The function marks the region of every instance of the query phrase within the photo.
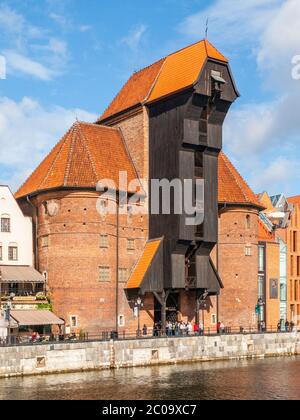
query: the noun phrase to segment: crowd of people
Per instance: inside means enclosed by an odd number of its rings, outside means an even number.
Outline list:
[[[202,335],[204,332],[204,328],[202,324],[200,323],[199,325],[195,324],[194,325],[190,322],[174,322],[168,321],[166,325],[166,329],[165,334],[170,337],[173,336],[181,336],[198,335]],[[154,325],[153,332],[153,336],[155,337],[159,336],[163,334],[162,328],[162,324],[163,323],[159,322]]]

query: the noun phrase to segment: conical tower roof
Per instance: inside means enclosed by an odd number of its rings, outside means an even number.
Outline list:
[[[117,187],[119,184],[119,171],[127,171],[128,182],[138,178],[137,174],[131,159],[127,151],[121,132],[117,129],[107,127],[99,125],[80,122],[76,122],[22,186],[16,194],[16,198],[19,198],[37,193],[42,191],[65,188],[95,188],[97,184],[100,180],[107,179],[113,180]]]

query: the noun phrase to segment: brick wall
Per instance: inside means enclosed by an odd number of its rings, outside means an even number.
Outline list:
[[[54,312],[65,320],[69,326],[71,316],[76,316],[78,320],[76,331],[84,330],[90,333],[97,333],[102,330],[114,330],[116,326],[116,317],[117,269],[116,251],[117,241],[116,215],[107,216],[104,221],[95,209],[98,196],[96,192],[57,192],[40,195],[34,200],[39,212],[38,240],[39,246],[39,270],[48,274],[48,288],[52,302]],[[119,237],[119,268],[126,269],[128,275],[142,253],[148,236],[147,221],[143,216],[134,215],[130,220],[125,216],[120,216]],[[125,323],[124,328],[135,327],[136,323],[132,309],[125,296],[124,289],[126,282],[124,278],[119,284],[119,315],[123,315]],[[58,203],[58,214],[51,217],[47,211],[46,202]],[[110,271],[109,281],[100,281],[99,267],[108,267]],[[108,248],[102,248],[100,243],[101,235],[108,235]],[[128,239],[134,239],[136,248],[132,251],[128,251]],[[46,247],[42,238],[48,235],[48,243]]]
[[[149,170],[148,167],[149,145],[149,120],[146,108],[144,107],[140,112],[127,118],[110,125],[119,127],[121,130],[130,154],[137,171],[140,178],[144,179],[148,179],[148,174]]]
[[[258,299],[258,281],[257,277],[258,267],[258,216],[257,212],[251,209],[237,208],[228,208],[220,213],[219,222],[219,234],[218,257],[219,272],[225,288],[221,291],[220,302],[220,314],[219,319],[227,326],[237,327],[241,326],[248,327],[250,326],[257,327],[257,320],[255,314],[255,309]],[[251,247],[251,256],[246,256],[246,247]]]
[[[266,319],[267,327],[275,329],[280,319],[280,247],[279,243],[274,242],[266,243]],[[278,295],[277,299],[271,299],[270,280],[277,280],[278,288]]]

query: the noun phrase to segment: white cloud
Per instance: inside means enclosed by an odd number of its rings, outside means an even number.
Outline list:
[[[49,69],[41,64],[29,58],[17,53],[13,51],[4,51],[4,55],[6,59],[7,65],[7,73],[21,73],[29,75],[44,81],[48,81],[52,79],[55,74],[53,70]]]
[[[0,98],[0,183],[10,184],[14,191],[35,168],[69,128],[75,122],[76,118],[85,121],[95,121],[97,116],[81,109],[66,109],[62,107],[56,106],[49,108],[45,108],[38,102],[31,98],[25,97],[20,102],[16,102],[8,98]]]
[[[134,50],[138,48],[141,42],[143,37],[147,30],[147,26],[143,24],[141,24],[132,29],[128,35],[121,40],[121,43],[126,45],[130,48]]]
[[[268,188],[268,192],[273,195],[283,192],[288,196],[295,195],[294,184],[295,181],[298,185],[300,181],[300,163],[298,159],[292,158],[288,158],[279,156],[266,165],[257,164],[250,173],[250,178],[251,185],[256,192],[262,192],[266,190],[266,185]],[[258,172],[260,176],[256,176]]]
[[[18,13],[6,5],[2,5],[0,8],[0,24],[4,36],[10,36],[14,38],[15,43],[20,43],[22,37],[23,40],[33,38],[38,38],[44,36],[44,30],[36,26],[29,24],[24,17],[24,16]]]
[[[0,6],[0,36],[1,34],[0,49],[4,47],[6,51],[2,52],[6,57],[8,64],[8,72],[18,75],[25,74],[41,80],[47,81],[61,74],[65,69],[69,59],[68,46],[64,41],[52,36],[46,31],[30,24],[24,16],[7,6]]]
[[[230,112],[224,128],[225,132],[224,139],[225,149],[241,171],[251,182],[252,187],[263,189],[276,186],[290,190],[300,183],[299,160],[300,121],[299,116],[300,81],[292,79],[292,57],[300,53],[300,33],[299,29],[300,15],[300,0],[216,0],[211,6],[200,12],[187,18],[180,26],[180,31],[192,38],[203,38],[206,17],[210,17],[210,39],[227,54],[229,49],[233,55],[237,56],[242,49],[244,54],[252,55],[257,64],[257,71],[261,78],[262,83],[261,90],[271,94],[272,100],[240,105],[238,102]],[[289,169],[293,165],[299,172]],[[251,83],[251,74],[249,74],[249,83]],[[264,182],[266,187],[261,188]]]
[[[282,4],[284,0],[217,0],[210,6],[200,12],[187,17],[182,23],[179,28],[181,32],[187,35],[198,39],[204,37],[207,17],[209,20],[209,35],[216,41],[224,45],[233,44],[242,46],[241,44],[246,41],[248,43],[252,36],[261,32],[268,21],[273,18],[276,8]]]
[[[83,33],[90,31],[92,28],[92,26],[88,25],[80,25],[79,27],[79,31]]]

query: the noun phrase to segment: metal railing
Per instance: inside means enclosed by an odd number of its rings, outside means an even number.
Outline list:
[[[198,332],[176,331],[167,331],[164,333],[161,331],[153,331],[149,329],[147,332],[142,330],[134,332],[123,331],[119,332],[111,331],[101,331],[97,334],[91,334],[87,333],[83,334],[59,335],[43,335],[33,338],[32,336],[18,335],[13,335],[8,338],[0,338],[0,347],[19,346],[45,345],[52,344],[74,343],[95,342],[107,342],[112,340],[117,341],[149,339],[155,339],[176,338],[205,337],[215,336],[215,337],[232,335],[271,334],[277,333],[282,334],[297,332],[297,327],[286,329],[280,329],[271,327],[263,329],[261,329],[250,327],[246,328],[240,327],[228,327],[219,331],[215,328],[208,328]]]

